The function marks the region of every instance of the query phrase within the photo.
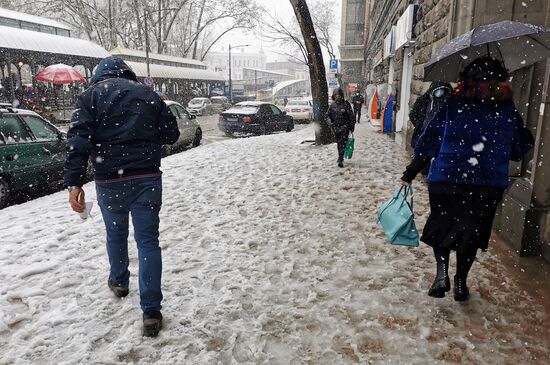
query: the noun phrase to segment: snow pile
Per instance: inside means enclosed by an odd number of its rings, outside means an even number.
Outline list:
[[[98,210],[93,218],[83,221],[69,209],[66,191],[0,211],[0,364],[119,364],[123,363],[196,364],[442,364],[450,362],[477,364],[548,364],[549,342],[544,323],[544,310],[509,281],[503,267],[489,254],[480,256],[471,273],[472,300],[462,305],[450,297],[437,300],[425,295],[433,277],[433,259],[429,246],[415,249],[390,246],[375,221],[376,209],[393,194],[406,162],[405,152],[389,139],[362,123],[357,126],[354,158],[342,169],[336,168],[336,145],[319,147],[299,143],[312,136],[312,128],[290,133],[212,143],[163,160],[164,204],[161,214],[161,236],[164,264],[164,329],[156,340],[141,337],[141,316],[137,286],[137,255],[134,240],[130,239],[131,273],[130,296],[120,301],[107,288],[108,262],[104,245],[104,228]],[[425,185],[417,183],[416,211],[419,229],[423,226],[429,209]],[[87,200],[95,200],[94,184],[86,185]]]

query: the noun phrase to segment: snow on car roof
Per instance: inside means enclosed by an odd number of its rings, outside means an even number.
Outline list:
[[[69,55],[97,58],[102,59],[111,55],[103,48],[96,44],[86,40],[79,39],[22,29],[3,26],[0,26],[0,48],[5,48],[49,53]]]

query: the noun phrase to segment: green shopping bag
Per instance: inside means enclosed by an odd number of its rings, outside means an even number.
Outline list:
[[[351,159],[353,155],[354,149],[354,140],[353,135],[352,133],[352,137],[348,138],[345,146],[344,157],[344,158],[349,159]]]

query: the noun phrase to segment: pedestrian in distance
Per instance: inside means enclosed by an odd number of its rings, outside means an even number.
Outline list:
[[[337,161],[338,167],[344,167],[343,162],[346,143],[349,137],[349,134],[354,132],[355,124],[355,118],[350,103],[344,100],[344,92],[339,88],[334,90],[332,97],[333,102],[329,107],[327,114],[329,127],[331,127],[335,135],[338,153],[338,159]]]
[[[133,71],[119,57],[107,57],[100,62],[91,81],[91,86],[78,97],[68,133],[67,152],[64,176],[65,183],[69,188],[69,201],[73,211],[84,212],[84,192],[83,187],[88,160],[93,162],[97,199],[106,229],[106,243],[110,266],[110,272],[107,284],[116,297],[122,298],[129,294],[128,224],[131,214],[138,251],[140,303],[143,314],[143,336],[157,337],[162,325],[161,302],[163,298],[161,287],[162,262],[159,241],[159,213],[162,201],[161,160],[162,145],[175,143],[180,135],[176,119],[158,95],[150,88],[139,83]]]
[[[352,101],[354,116],[356,123],[360,123],[362,107],[365,101],[363,94],[362,96],[359,89],[358,88],[352,98]]]
[[[453,291],[455,301],[467,301],[470,294],[466,281],[471,267],[476,257],[478,249],[487,250],[496,209],[508,184],[508,168],[510,160],[520,161],[534,145],[533,135],[524,125],[521,117],[514,105],[510,86],[507,80],[507,71],[498,60],[488,57],[475,59],[461,74],[458,85],[444,107],[431,120],[416,144],[414,157],[401,179],[404,185],[410,184],[417,174],[433,159],[427,180],[431,210],[421,238],[423,242],[433,247],[436,263],[436,277],[428,292],[431,297],[442,298],[451,286],[448,272],[450,251],[455,249],[457,264]]]

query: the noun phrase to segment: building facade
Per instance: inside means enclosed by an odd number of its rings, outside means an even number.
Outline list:
[[[292,60],[286,60],[288,61],[283,61],[267,62],[265,68],[266,70],[280,73],[290,75],[295,79],[305,80],[309,78],[309,70],[306,65],[291,61]]]
[[[341,56],[340,71],[342,85],[346,90],[348,84],[357,83],[361,82],[364,69],[364,61],[363,52],[365,37],[365,26],[369,21],[367,4],[371,0],[342,0],[341,30],[339,51]]]
[[[511,0],[422,0],[418,1],[396,0],[367,0],[366,5],[363,84],[379,91],[381,84],[396,100],[396,112],[393,128],[398,143],[407,147],[412,129],[408,117],[409,110],[417,97],[427,90],[429,83],[424,82],[424,65],[439,48],[454,38],[469,31],[475,27],[504,20],[512,20],[550,27],[550,2],[546,0],[515,1]],[[494,228],[504,240],[520,254],[526,256],[541,255],[550,261],[550,161],[546,161],[550,155],[550,97],[550,61],[543,61],[513,72],[510,78],[514,94],[514,101],[526,124],[536,138],[536,147],[519,163],[512,163],[510,167],[511,183],[496,218]]]
[[[265,69],[266,65],[266,56],[262,49],[257,53],[246,53],[244,48],[235,48],[231,50],[232,67],[231,74],[232,80],[243,80],[243,68],[250,68]],[[204,61],[207,65],[209,69],[219,73],[225,80],[229,80],[229,51],[222,50],[221,52],[214,52],[208,53]]]

